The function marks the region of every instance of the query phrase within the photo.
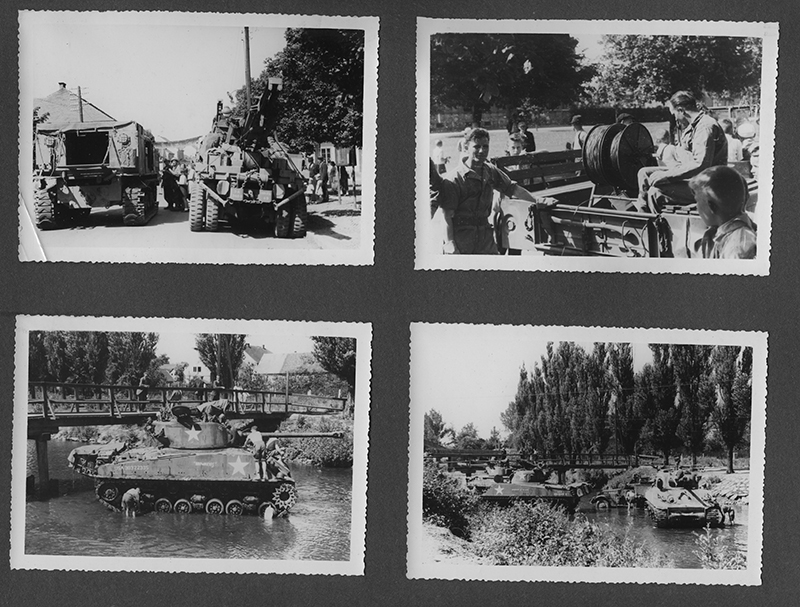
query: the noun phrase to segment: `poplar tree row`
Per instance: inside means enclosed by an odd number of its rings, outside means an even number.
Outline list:
[[[653,359],[635,372],[632,346],[625,343],[595,343],[590,353],[574,342],[551,343],[531,372],[522,366],[516,397],[500,418],[510,433],[510,445],[529,455],[535,453],[564,455],[618,453],[660,453],[667,465],[671,454],[681,451],[690,455],[694,464],[712,437],[726,446],[729,471],[733,472],[734,449],[749,440],[752,380],[752,348],[736,346],[649,344]]]

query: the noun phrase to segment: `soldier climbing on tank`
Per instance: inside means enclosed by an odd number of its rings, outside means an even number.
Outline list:
[[[261,433],[256,426],[253,426],[246,438],[245,443],[245,448],[251,448],[258,469],[259,479],[261,480],[265,480],[265,461],[267,456],[265,444]]]
[[[644,167],[639,170],[639,198],[636,206],[641,210],[660,211],[665,204],[671,204],[684,206],[696,203],[689,183],[690,179],[709,167],[727,164],[727,140],[721,126],[716,120],[704,111],[695,96],[687,91],[678,91],[666,103],[677,124],[683,129],[679,146],[684,152],[680,154],[678,164],[671,168],[659,167]]]
[[[283,461],[283,452],[276,437],[270,437],[265,446],[266,460],[266,464],[268,472],[277,479],[291,478],[291,474],[288,468]]]

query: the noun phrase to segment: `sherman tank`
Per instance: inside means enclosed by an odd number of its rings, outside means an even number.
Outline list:
[[[502,505],[507,505],[515,501],[529,501],[534,502],[541,501],[560,506],[569,512],[574,512],[581,498],[589,492],[590,488],[587,483],[558,484],[548,482],[549,470],[539,467],[529,470],[517,470],[511,477],[510,482],[495,482],[490,484],[480,498],[487,502]]]
[[[648,513],[658,527],[699,526],[723,527],[726,514],[731,518],[730,509],[722,507],[708,490],[699,488],[699,476],[684,470],[664,471],[658,473],[652,487],[645,492],[644,496]]]
[[[263,470],[253,450],[244,447],[245,437],[221,421],[201,421],[198,410],[183,406],[172,407],[172,418],[167,421],[154,421],[147,426],[159,446],[131,448],[123,442],[84,446],[74,449],[67,459],[75,471],[94,479],[97,499],[115,512],[122,509],[122,496],[130,489],[140,489],[140,509],[161,512],[225,514],[236,515],[250,513],[262,515],[271,507],[275,516],[287,513],[297,502],[297,491],[295,482],[277,450],[269,451],[269,441],[263,456]],[[341,437],[340,433],[282,434],[287,437],[316,436]]]

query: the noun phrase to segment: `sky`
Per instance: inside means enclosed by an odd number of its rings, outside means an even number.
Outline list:
[[[90,13],[77,19],[52,13],[41,18],[30,12],[20,26],[20,76],[23,108],[35,98],[44,97],[56,91],[60,81],[76,92],[79,85],[83,97],[118,120],[135,120],[159,137],[175,140],[197,137],[208,132],[218,99],[229,105],[228,92],[233,93],[245,83],[243,25],[203,25],[201,19],[184,16],[184,25],[160,24],[156,21],[135,24],[130,22],[130,14],[117,14],[114,23],[94,24]],[[264,60],[273,56],[285,46],[284,28],[250,27],[251,76],[256,78],[262,70]]]
[[[421,407],[424,412],[434,409],[441,413],[445,423],[453,426],[457,433],[467,423],[474,423],[480,437],[488,438],[493,427],[497,428],[504,437],[507,433],[499,417],[516,395],[521,365],[530,371],[546,352],[546,344],[554,335],[538,339],[526,328],[519,329],[502,327],[495,332],[455,325],[452,329],[444,328],[433,333],[423,334],[414,331],[412,343],[412,407]],[[633,343],[634,367],[637,370],[652,360],[647,343]],[[575,341],[587,351],[592,351],[592,341]]]
[[[194,350],[195,340],[195,334],[160,332],[157,353],[169,356],[170,363],[174,364],[186,362],[191,366],[201,365],[198,353]],[[313,343],[309,335],[301,335],[296,333],[281,335],[274,333],[270,334],[248,334],[246,339],[248,343],[254,346],[262,346],[274,353],[282,354],[298,352],[304,353],[313,351]]]
[[[586,61],[590,63],[595,62],[599,59],[603,52],[602,37],[601,33],[597,35],[583,34],[570,34],[579,41],[576,50],[584,55]]]

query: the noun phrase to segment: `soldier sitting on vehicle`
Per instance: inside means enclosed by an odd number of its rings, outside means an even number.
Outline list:
[[[245,448],[251,448],[255,460],[259,475],[260,480],[265,480],[265,461],[267,458],[266,448],[264,443],[263,436],[256,426],[253,426],[245,441]]]
[[[673,95],[667,103],[668,108],[678,124],[684,129],[680,141],[680,147],[686,153],[681,152],[678,164],[670,168],[645,166],[638,171],[639,197],[636,206],[641,210],[648,209],[653,212],[658,212],[665,204],[682,205],[689,205],[695,202],[689,187],[689,180],[708,167],[727,164],[728,149],[727,140],[720,124],[706,112],[693,94],[687,91],[679,91]]]

